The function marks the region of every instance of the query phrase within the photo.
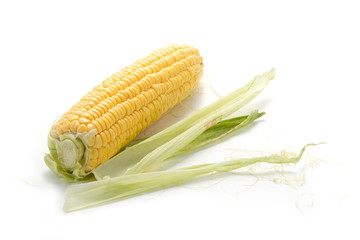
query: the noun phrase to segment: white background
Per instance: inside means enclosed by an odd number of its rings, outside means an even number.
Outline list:
[[[181,1],[0,1],[0,38],[1,120],[0,227],[0,239],[250,239],[358,239],[359,193],[359,94],[360,39],[359,32],[360,15],[357,1]],[[67,185],[56,178],[43,162],[43,154],[47,152],[46,135],[53,121],[102,80],[157,48],[177,43],[188,43],[198,48],[204,58],[205,72],[200,90],[184,102],[184,107],[175,119],[217,99],[210,86],[220,95],[224,95],[240,87],[256,75],[275,67],[278,73],[265,91],[241,112],[248,112],[256,108],[267,113],[263,118],[246,130],[214,146],[187,156],[184,163],[222,161],[237,149],[236,153],[248,154],[247,150],[268,152],[289,151],[297,152],[308,142],[328,142],[308,150],[307,155],[298,165],[284,168],[262,165],[241,171],[237,174],[226,174],[210,177],[184,185],[135,197],[104,206],[71,213],[63,213],[62,208]],[[150,130],[165,126],[168,115],[163,118],[164,125],[157,123]]]

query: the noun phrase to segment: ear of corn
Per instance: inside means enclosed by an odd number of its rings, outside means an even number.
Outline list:
[[[160,117],[167,111],[186,97],[196,86],[202,73],[203,63],[198,50],[188,45],[173,45],[159,50],[144,58],[106,79],[86,95],[58,120],[53,126],[49,134],[48,143],[50,154],[45,156],[45,161],[52,170],[56,169],[64,174],[72,175],[76,178],[82,178],[114,155],[149,125]]]

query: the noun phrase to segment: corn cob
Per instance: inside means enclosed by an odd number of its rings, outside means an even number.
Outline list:
[[[202,73],[203,63],[198,50],[188,45],[175,45],[162,48],[109,77],[87,94],[67,112],[58,119],[51,129],[48,140],[50,155],[46,157],[56,163],[62,170],[79,178],[84,177],[95,168],[109,159],[147,127],[164,113],[182,100],[195,88]]]

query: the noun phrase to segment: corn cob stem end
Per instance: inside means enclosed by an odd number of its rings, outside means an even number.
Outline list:
[[[63,134],[56,138],[52,128],[48,136],[48,147],[51,153],[45,155],[45,161],[49,168],[57,175],[63,178],[67,181],[76,181],[82,179],[88,175],[91,171],[88,166],[87,163],[89,159],[89,154],[88,143],[91,138],[97,134],[97,131],[93,129],[89,132],[85,134],[78,134],[69,133]]]

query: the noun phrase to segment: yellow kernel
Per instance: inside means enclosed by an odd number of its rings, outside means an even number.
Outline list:
[[[114,129],[115,129],[115,124],[113,127],[109,129],[110,136],[110,140],[113,141],[114,141],[115,137],[116,137],[116,133]]]
[[[152,76],[151,81],[152,85],[158,83],[160,83],[162,79],[162,76],[160,72],[157,72],[151,75],[151,78]]]
[[[90,120],[87,119],[83,117],[80,117],[78,121],[79,121],[80,124],[86,124],[90,123]]]
[[[104,131],[106,137],[106,141],[108,144],[111,140],[111,135],[109,131],[107,130]]]
[[[140,123],[137,123],[136,127],[137,131],[137,134],[141,132],[143,127],[142,122],[138,122]]]
[[[79,116],[84,112],[82,109],[77,109],[73,111],[73,114]]]
[[[95,117],[95,119],[101,116],[102,114],[100,111],[94,108],[93,108],[87,112],[89,113],[89,114]]]
[[[132,94],[133,97],[139,94],[140,92],[140,90],[136,85],[132,84],[133,85],[129,86],[128,90],[133,93]]]
[[[127,100],[127,98],[121,93],[117,93],[119,94],[115,95],[121,99],[121,102],[123,102]]]
[[[134,111],[133,115],[136,120],[136,122],[140,122],[143,121],[144,116],[142,115],[140,111]]]
[[[109,109],[115,106],[115,100],[111,100],[111,98],[104,100],[103,103],[107,108],[108,109]]]
[[[112,92],[112,95],[116,94],[116,93],[118,90],[116,84],[115,86],[113,80],[107,88]]]
[[[122,99],[120,94],[117,94],[112,97],[112,98],[114,102],[114,106],[113,107],[116,105],[121,103],[122,101]]]
[[[142,67],[144,68],[140,68],[136,69],[142,74],[142,77],[140,78],[142,78],[146,75],[148,74],[148,68],[146,67]]]
[[[147,98],[152,100],[156,98],[157,96],[157,92],[152,88],[149,89],[145,92],[142,94],[150,96],[151,97]]]
[[[119,113],[116,108],[111,108],[113,109],[109,109],[107,113],[104,115],[108,115],[111,119],[113,122],[117,122],[116,121],[118,117]]]
[[[70,127],[70,121],[65,119],[64,119],[62,123],[62,127],[65,131],[65,128],[67,131]]]
[[[98,133],[100,133],[103,129],[99,122],[97,120],[93,120],[95,121],[92,121],[93,126],[95,127]]]
[[[142,83],[142,80],[136,82],[131,86],[134,88],[138,90],[138,94],[136,94],[137,96],[140,92],[144,91],[144,87]]]
[[[147,105],[147,106],[151,114],[152,113],[155,111],[154,101],[150,103]]]
[[[120,138],[120,136],[119,136],[114,139],[116,140],[114,140],[117,151],[119,151],[122,146],[122,142]]]
[[[86,120],[90,122],[90,121],[95,119],[97,116],[92,113],[90,109],[88,112],[85,112],[82,114],[80,119],[84,119],[85,118]],[[83,121],[85,120],[80,120]],[[84,121],[83,123],[85,123]]]
[[[173,91],[174,88],[172,82],[169,81],[165,83],[167,90],[167,92],[169,92]]]
[[[107,110],[111,107],[107,106],[107,103],[103,101],[103,102],[100,103],[96,106],[102,110],[102,114],[106,113],[107,111]]]
[[[88,147],[91,147],[95,145],[95,136],[93,136],[88,142]]]
[[[108,142],[106,136],[104,132],[101,132],[100,134],[102,142],[102,145],[105,146]]]
[[[100,96],[98,91],[95,91],[92,96],[92,101],[94,101],[97,105],[102,99],[102,97]]]
[[[119,136],[121,132],[121,129],[118,121],[116,124],[114,124],[113,128],[114,126],[113,130],[115,131],[115,135],[118,136]]]
[[[91,149],[91,159],[95,159],[98,158],[99,154],[98,150],[97,149],[93,149],[92,151]]]
[[[147,64],[143,69],[144,73],[145,71],[145,76],[152,73],[152,70],[149,66],[151,65]]]
[[[68,121],[73,121],[79,118],[79,116],[72,114],[67,114],[66,117],[66,119],[70,120]]]
[[[95,105],[99,103],[99,102],[102,100],[98,98],[96,94],[97,93],[93,93],[93,91],[90,96],[89,101],[96,103],[95,104]]]
[[[91,107],[93,107],[98,103],[92,100],[93,99],[88,99],[86,102],[87,105]]]
[[[153,63],[154,65],[155,66],[159,69],[163,69],[164,65],[163,67],[163,62],[160,60],[157,61]]]
[[[126,76],[123,80],[126,84],[127,82],[127,86],[129,86],[138,80],[137,79],[136,77],[132,75],[130,75]]]
[[[126,110],[124,105],[120,104],[118,105],[114,108],[118,113],[119,114],[118,119],[121,118],[123,118],[126,114]]]
[[[121,132],[124,132],[127,128],[126,123],[127,125],[127,120],[126,122],[124,117],[123,119],[119,120],[118,123],[120,125],[118,125],[120,129]]]
[[[140,80],[143,76],[139,70],[135,70],[137,71],[132,72],[132,75],[138,80]]]
[[[102,139],[100,135],[101,134],[97,134],[95,137],[95,141],[94,148],[100,148],[102,145]]]
[[[80,125],[78,121],[76,120],[75,120],[71,122],[70,125],[70,129],[72,132],[76,132],[79,125]]]
[[[144,107],[140,110],[142,111],[144,116],[146,117],[144,118],[148,118],[150,115],[150,111],[148,107]]]
[[[110,150],[110,146],[108,143],[105,147],[105,154],[107,160],[109,158]]]
[[[83,133],[87,131],[86,125],[84,124],[82,124],[78,126],[77,129],[77,133]]]
[[[133,93],[131,91],[130,92],[128,88],[125,89],[121,91],[122,95],[126,98],[125,102],[128,98],[129,99],[133,97]]]
[[[106,154],[106,148],[105,147],[101,147],[99,150],[99,156],[101,160],[103,160]]]
[[[126,89],[125,88],[129,85],[121,80],[117,81],[115,84],[118,88],[120,90]]]
[[[134,114],[132,114],[130,115],[125,118],[128,122],[128,128],[132,128],[136,123],[136,120]]]
[[[141,105],[143,106],[147,105],[148,101],[148,100],[145,96],[144,94],[140,94],[136,97],[141,101]]]
[[[99,116],[100,116],[105,113],[106,109],[104,111],[104,109],[100,107],[100,104],[96,106],[89,111],[93,111]]]
[[[153,98],[151,94],[150,95],[149,91],[145,91],[147,92],[144,92],[138,95],[140,96],[144,96],[144,99],[146,99],[146,104],[145,105],[153,100]]]
[[[97,119],[97,121],[100,125],[102,129],[106,129],[107,123],[106,124],[106,119],[105,119],[102,117],[101,117]]]
[[[106,128],[104,129],[109,129],[114,121],[113,121],[109,115],[110,114],[105,114],[100,118],[104,119],[105,125],[106,123]]]
[[[135,110],[138,110],[143,106],[141,100],[137,97],[135,97],[131,100],[133,101],[135,106]]]
[[[121,104],[124,106],[124,107],[126,111],[126,115],[130,115],[134,110],[135,108],[134,104],[133,104],[131,99],[128,100]]]

